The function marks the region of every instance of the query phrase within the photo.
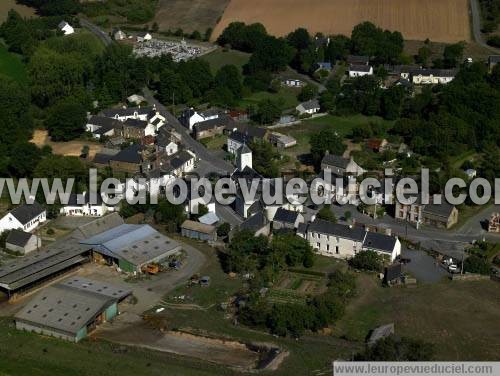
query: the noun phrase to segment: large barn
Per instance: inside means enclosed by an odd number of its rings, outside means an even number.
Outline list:
[[[73,342],[77,342],[85,337],[96,328],[99,324],[112,319],[119,313],[118,304],[131,294],[131,291],[123,287],[117,286],[80,277],[71,277],[61,283],[46,288],[35,296],[25,307],[15,315],[16,328],[68,340]]]
[[[86,239],[79,241],[81,245],[93,250],[95,256],[101,257],[110,265],[117,265],[122,271],[133,273],[142,271],[144,267],[151,264],[160,263],[181,250],[180,244],[157,231],[149,225],[141,225],[123,224]]]

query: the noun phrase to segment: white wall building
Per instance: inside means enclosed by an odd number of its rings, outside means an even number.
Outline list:
[[[37,228],[39,225],[47,220],[46,211],[41,205],[34,201],[33,204],[23,204],[17,207],[8,213],[2,218],[0,220],[0,233],[6,230],[19,229],[26,232],[30,232]]]
[[[59,23],[58,28],[63,32],[65,36],[68,35],[74,34],[75,30],[74,29],[70,24],[65,21],[63,21]]]

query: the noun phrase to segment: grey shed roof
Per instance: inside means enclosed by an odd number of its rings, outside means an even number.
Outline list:
[[[87,124],[96,125],[102,127],[109,127],[109,129],[113,128],[114,127],[120,127],[121,123],[121,122],[113,118],[106,117],[102,116],[92,116],[87,122]]]
[[[226,115],[222,115],[217,118],[204,121],[197,123],[194,125],[195,131],[199,132],[201,131],[222,127],[227,127],[231,125],[231,124],[235,122],[230,117]]]
[[[273,221],[275,221],[294,224],[299,214],[298,212],[288,210],[283,208],[279,208],[276,213],[274,217]]]
[[[32,236],[35,236],[33,234],[25,232],[20,230],[14,229],[15,230],[11,230],[6,239],[6,243],[14,245],[21,247],[24,247],[28,242]]]
[[[338,224],[319,219],[317,219],[308,226],[308,232],[316,232],[324,234],[331,235],[339,237],[361,242],[365,239],[366,231],[360,228],[356,227],[351,227],[346,225]]]
[[[16,219],[24,225],[32,220],[38,216],[46,210],[43,207],[35,201],[31,204],[26,203],[19,206],[14,209],[10,212]]]
[[[397,239],[396,237],[391,236],[379,233],[372,232],[368,232],[365,239],[363,243],[363,247],[366,248],[392,254],[392,252],[394,249]]]
[[[334,155],[332,154],[326,154],[323,158],[321,163],[324,164],[331,166],[338,167],[344,169],[346,169],[350,161],[350,160],[341,156]]]
[[[347,58],[347,62],[350,64],[362,64],[366,65],[369,64],[369,58],[368,56],[350,55]]]
[[[252,153],[252,150],[245,144],[244,144],[237,150],[239,154],[245,154]]]
[[[394,327],[394,323],[392,323],[387,325],[381,326],[375,329],[371,334],[368,340],[368,344],[371,345],[375,343],[379,340],[394,334],[395,329]]]
[[[124,224],[83,240],[79,244],[90,246],[99,252],[112,257],[123,259],[133,264],[138,266],[142,265],[169,253],[174,252],[180,249],[179,243],[161,234],[149,225],[139,225]]]
[[[122,225],[124,222],[122,217],[117,213],[113,213],[96,219],[91,222],[81,226],[79,226],[75,232],[79,233],[81,238],[87,238],[103,232],[115,227]]]
[[[112,304],[131,293],[130,291],[116,286],[112,286],[107,284],[77,277],[69,279],[57,285],[47,287],[36,296],[19,312],[15,315],[15,319],[32,324],[42,326],[65,334],[76,335],[79,330],[94,320],[97,315]]]
[[[134,119],[130,118],[126,120],[125,121],[123,124],[124,127],[128,127],[145,129],[147,127],[148,123],[149,122],[138,119]]]

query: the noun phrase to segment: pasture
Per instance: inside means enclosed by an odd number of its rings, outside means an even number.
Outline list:
[[[401,31],[405,39],[420,40],[430,39],[439,42],[450,42],[467,41],[471,39],[470,32],[469,9],[468,0],[317,0],[302,1],[294,0],[231,0],[213,34],[211,38],[215,39],[231,22],[240,21],[247,23],[262,22],[270,34],[281,36],[285,35],[299,27],[305,27],[313,34],[319,32],[326,34],[339,34],[350,35],[353,27],[357,24],[366,21],[370,21],[385,29]]]

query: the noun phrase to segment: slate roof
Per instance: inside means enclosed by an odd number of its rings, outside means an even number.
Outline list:
[[[306,110],[310,110],[320,108],[320,105],[318,100],[317,99],[313,99],[306,102],[301,103],[299,106],[301,106]]]
[[[368,72],[373,68],[369,65],[351,64],[349,68],[349,71],[362,72]]]
[[[368,56],[350,55],[347,58],[347,62],[350,64],[368,65],[369,63],[369,58]]]
[[[252,150],[245,144],[244,144],[237,150],[239,154],[245,154],[252,153]]]
[[[431,76],[431,75],[435,77],[455,77],[458,71],[459,70],[453,69],[415,69],[410,72],[413,76],[423,75],[421,76]]]
[[[26,245],[32,236],[34,236],[33,234],[19,230],[15,229],[11,230],[6,239],[6,243],[22,247],[26,246]]]
[[[273,221],[282,222],[287,223],[294,224],[298,217],[299,213],[297,212],[288,210],[283,208],[279,208],[276,213],[273,219]]]
[[[134,119],[128,118],[123,124],[124,127],[129,127],[145,129],[147,127],[148,123],[149,122],[138,119]]]
[[[330,166],[338,167],[339,168],[346,169],[350,161],[350,160],[341,156],[330,154],[326,154],[323,158],[321,163]]]
[[[181,167],[190,160],[194,158],[190,153],[185,150],[182,150],[177,153],[173,155],[171,160],[170,161],[170,166],[175,169],[177,169]]]
[[[402,272],[402,265],[399,263],[388,266],[388,267],[385,268],[384,278],[386,282],[390,282],[395,280],[401,278]]]
[[[101,114],[106,117],[114,117],[117,115],[121,117],[126,116],[132,116],[137,112],[138,115],[148,115],[152,113],[150,112],[156,113],[155,108],[156,107],[150,106],[146,106],[144,107],[133,107],[125,108],[107,109],[102,111]]]
[[[448,203],[444,202],[440,204],[429,204],[424,206],[423,213],[425,215],[430,215],[434,216],[441,217],[444,219],[448,219],[452,213],[454,206]]]
[[[90,201],[90,194],[89,192],[85,192],[85,194],[78,194],[74,193],[70,194],[70,195],[67,206],[83,206],[89,203]],[[92,205],[101,205],[103,202],[102,197],[100,193],[99,192],[96,196],[96,202]],[[80,203],[78,203],[78,198],[79,196],[83,196],[83,201]]]
[[[242,223],[240,224],[239,229],[242,230],[246,230],[255,232],[263,228],[264,227],[268,224],[267,218],[265,216],[263,212],[259,212],[248,218]]]
[[[113,155],[106,154],[100,153],[96,153],[93,160],[93,163],[106,165],[110,163],[109,162],[113,157]]]
[[[26,203],[19,206],[14,209],[10,212],[20,223],[24,225],[31,221],[45,211],[43,207],[35,201],[31,204]]]
[[[366,248],[379,251],[386,253],[392,254],[398,238],[380,233],[371,232],[367,232],[366,236],[363,243],[363,247]]]
[[[352,240],[361,242],[365,239],[366,231],[360,228],[356,227],[351,227],[346,225],[340,224],[336,224],[328,221],[317,219],[308,226],[308,232],[316,232],[324,234],[331,235]]]
[[[113,118],[95,115],[90,118],[87,122],[87,124],[96,125],[100,127],[109,127],[109,129],[116,127],[121,125],[121,122]]]
[[[226,115],[222,115],[217,118],[204,121],[195,124],[194,127],[195,131],[199,132],[202,131],[208,130],[221,127],[230,127],[233,122],[232,118]]]
[[[141,145],[135,144],[134,144],[122,150],[117,154],[116,155],[111,157],[110,160],[113,161],[124,162],[129,163],[140,164],[142,161],[142,157],[140,153],[142,149]]]

